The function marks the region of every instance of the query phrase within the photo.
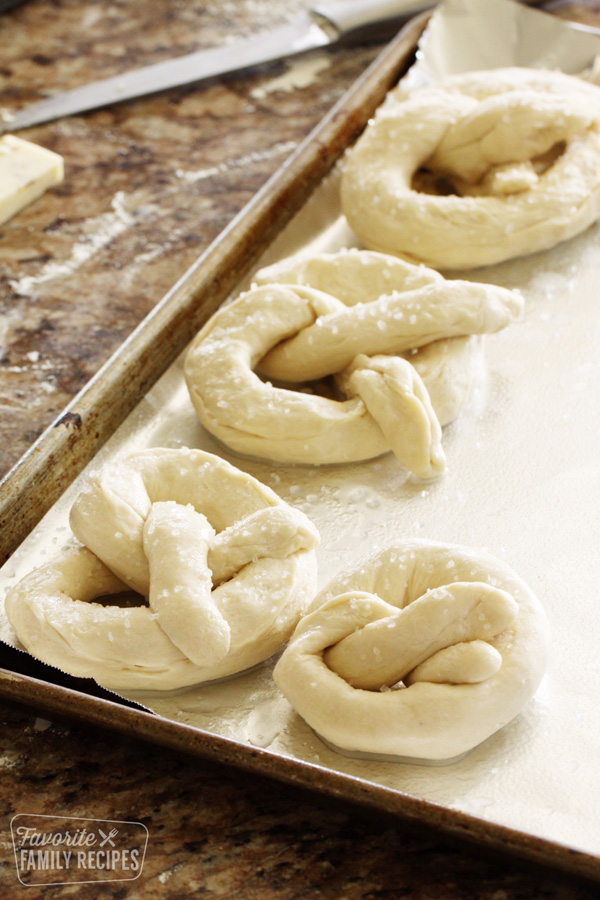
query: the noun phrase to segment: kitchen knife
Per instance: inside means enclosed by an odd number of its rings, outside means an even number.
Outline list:
[[[154,64],[52,96],[12,114],[8,112],[0,123],[0,132],[14,131],[44,122],[224,74],[271,61],[289,57],[313,49],[340,44],[362,43],[368,40],[387,40],[396,33],[402,21],[426,5],[428,0],[334,0],[301,13],[291,22],[237,43],[204,50]]]

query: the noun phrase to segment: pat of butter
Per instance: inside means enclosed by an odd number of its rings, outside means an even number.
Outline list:
[[[46,189],[61,182],[64,176],[63,158],[58,154],[11,135],[6,135],[0,139],[0,226],[27,205],[41,196]]]

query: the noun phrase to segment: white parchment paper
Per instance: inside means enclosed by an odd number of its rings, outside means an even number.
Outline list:
[[[376,788],[381,785],[591,853],[600,854],[600,703],[600,662],[595,645],[600,630],[600,225],[549,252],[469,273],[467,277],[521,289],[527,306],[522,320],[486,341],[481,383],[460,418],[443,432],[449,472],[437,483],[419,484],[390,455],[362,464],[311,469],[244,460],[227,453],[198,425],[183,382],[181,362],[172,367],[98,455],[92,469],[119,453],[142,447],[188,445],[216,452],[263,481],[313,519],[322,535],[319,559],[321,585],[343,567],[399,536],[421,537],[485,548],[509,563],[535,590],[547,610],[553,634],[550,669],[534,700],[516,720],[456,764],[436,767],[348,759],[326,747],[294,712],[273,684],[270,664],[226,682],[166,695],[129,695],[168,718],[337,771],[360,776]],[[600,40],[508,0],[446,0],[432,19],[412,78],[426,79],[471,68],[513,65],[559,66],[573,73],[591,65]],[[356,243],[339,213],[336,175],[326,182],[274,244],[263,263],[297,252],[333,250]],[[79,478],[0,572],[0,594],[71,540],[67,513],[79,487]],[[0,637],[11,644],[16,641],[2,613]]]

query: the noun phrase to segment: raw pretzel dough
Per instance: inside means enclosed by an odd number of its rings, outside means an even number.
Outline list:
[[[502,329],[518,315],[523,305],[519,295],[499,287],[444,279],[437,272],[377,253],[352,250],[299,262],[288,261],[257,273],[255,288],[219,310],[197,335],[186,357],[185,374],[190,394],[200,420],[211,433],[237,452],[285,462],[319,464],[355,461],[375,457],[392,449],[401,462],[420,477],[432,477],[444,470],[445,460],[441,444],[441,427],[455,418],[470,392],[477,335]],[[339,400],[302,389],[304,383],[334,374]],[[273,382],[262,380],[252,371],[256,368]]]
[[[199,450],[152,449],[118,460],[91,476],[72,507],[71,528],[86,547],[75,548],[23,579],[6,597],[6,611],[20,641],[34,655],[76,676],[93,677],[108,687],[124,689],[172,689],[230,675],[267,659],[284,644],[315,591],[317,531],[304,514],[288,506],[274,492],[224,461]],[[120,608],[92,602],[98,597],[132,589],[149,598],[149,605]]]
[[[342,208],[353,230],[366,246],[441,268],[461,269],[490,264],[551,247],[583,231],[600,216],[600,88],[559,72],[513,68],[458,75],[408,93],[401,87],[394,90],[346,159],[341,188]]]
[[[302,619],[274,671],[275,681],[299,714],[326,740],[347,751],[425,760],[448,760],[468,751],[512,720],[532,697],[545,671],[548,642],[548,628],[545,614],[531,590],[505,564],[484,553],[456,546],[416,540],[397,541],[352,571],[338,575],[314,600],[307,615]]]

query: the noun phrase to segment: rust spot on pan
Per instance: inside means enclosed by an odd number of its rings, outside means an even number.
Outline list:
[[[77,413],[70,412],[66,412],[54,425],[55,428],[61,425],[63,425],[68,428],[72,428],[77,430],[81,428],[82,424],[81,416]]]

